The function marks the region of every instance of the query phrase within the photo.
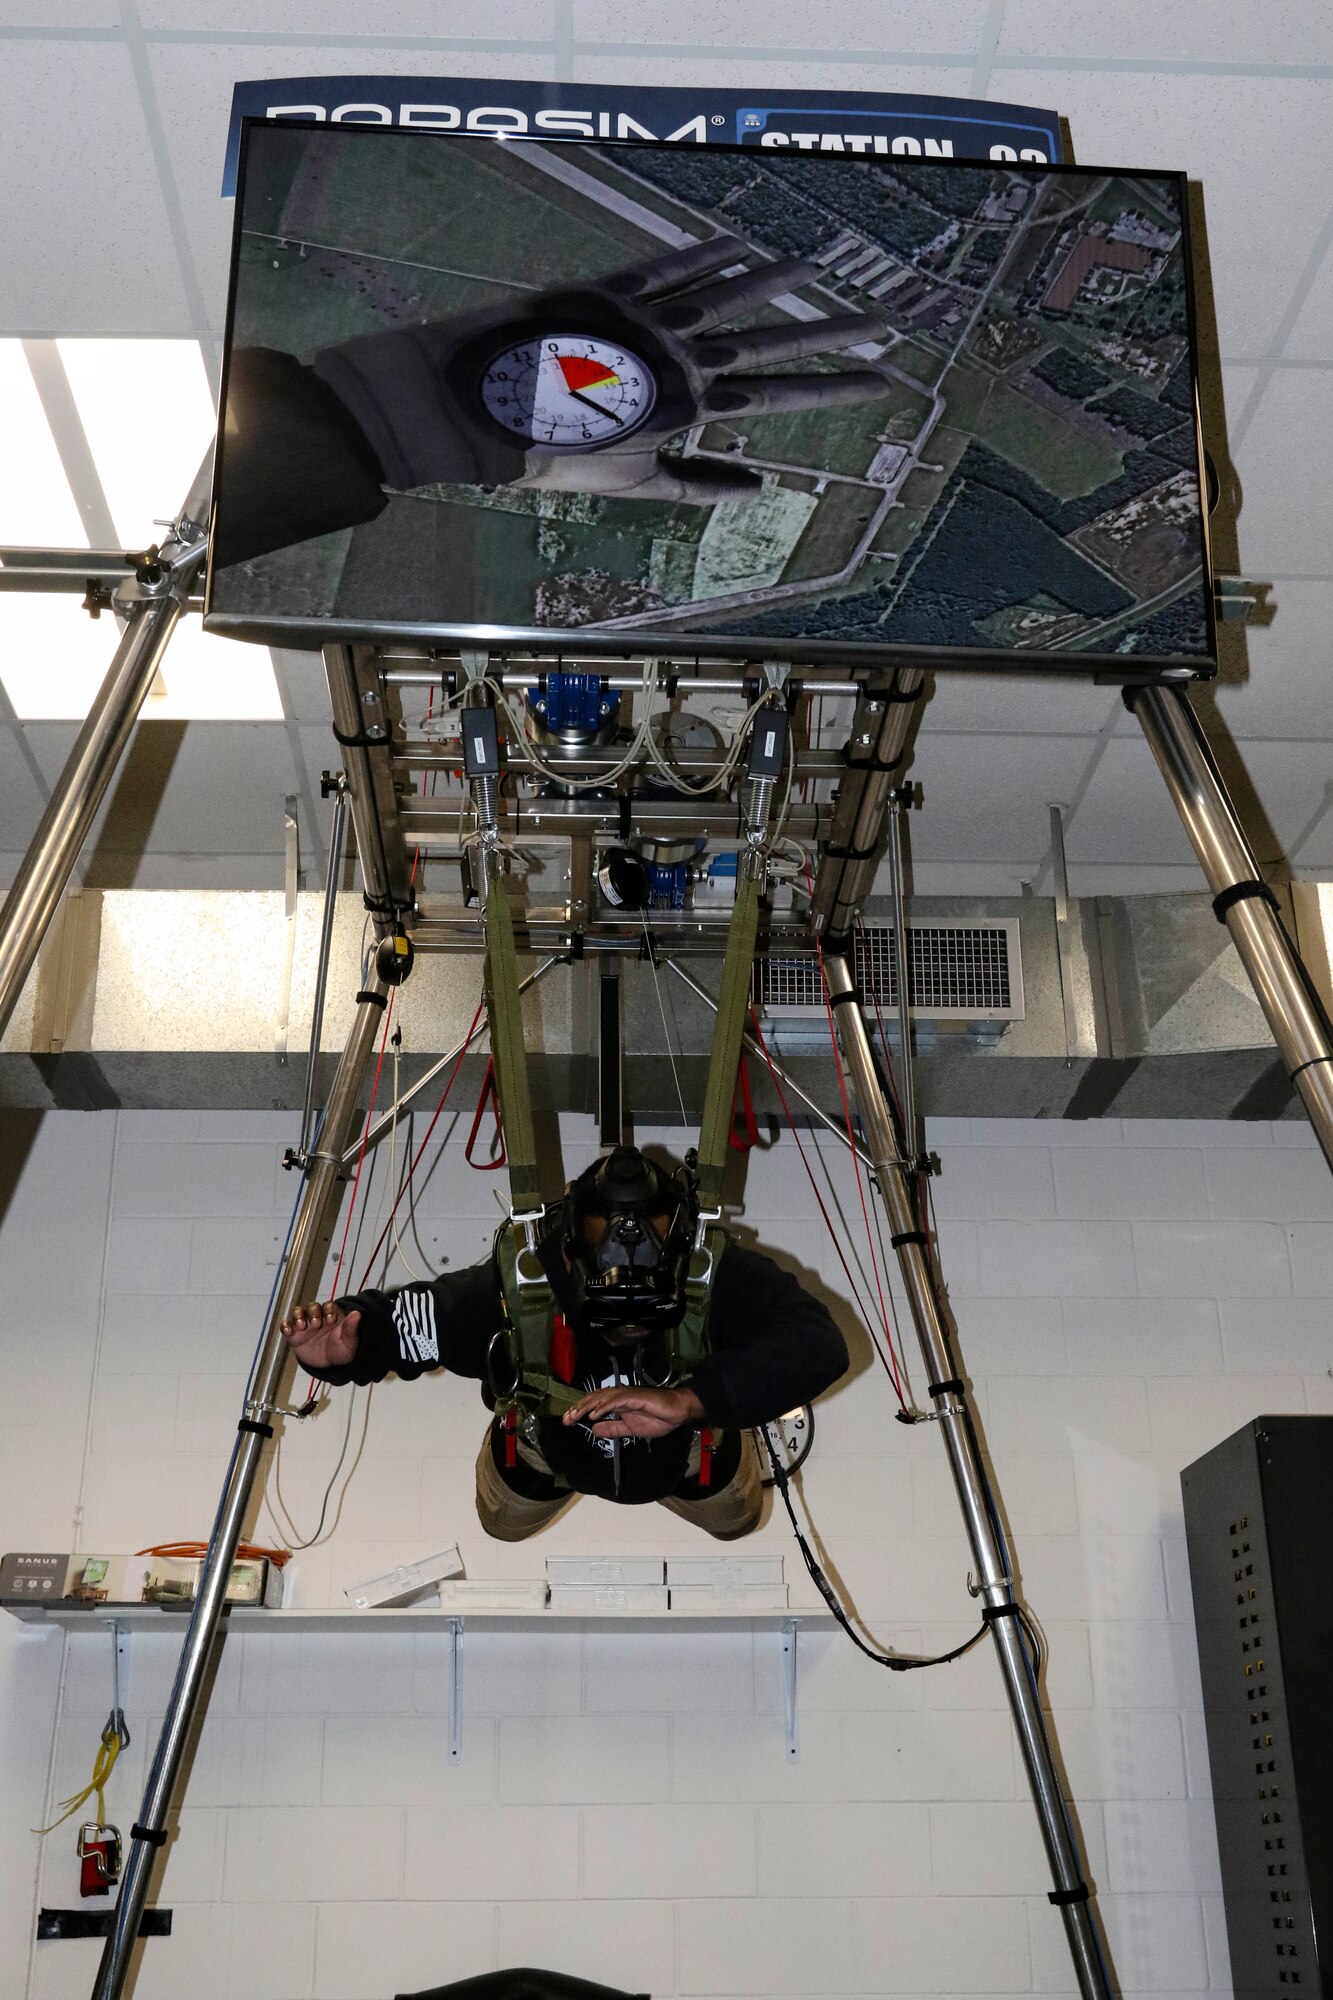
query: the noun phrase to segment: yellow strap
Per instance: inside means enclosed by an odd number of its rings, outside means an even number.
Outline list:
[[[106,1824],[104,1793],[122,1746],[122,1741],[117,1731],[109,1725],[103,1734],[89,1783],[76,1795],[60,1802],[63,1809],[56,1820],[46,1826],[32,1831],[43,1836],[52,1831],[79,1810],[92,1795],[96,1793],[99,1824]]]

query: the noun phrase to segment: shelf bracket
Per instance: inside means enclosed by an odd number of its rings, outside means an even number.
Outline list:
[[[781,1638],[784,1691],[786,1758],[789,1763],[799,1762],[799,1752],[797,1726],[797,1646],[798,1624],[794,1619],[783,1623]]]
[[[450,1664],[449,1761],[454,1764],[461,1762],[463,1626],[461,1619],[452,1619],[450,1623],[451,1653]]]

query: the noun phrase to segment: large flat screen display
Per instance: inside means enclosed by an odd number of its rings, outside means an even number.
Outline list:
[[[1184,178],[1172,174],[1000,164],[809,150],[528,142],[257,121],[247,125],[240,183],[208,601],[213,625],[288,644],[396,633],[610,651],[904,657],[983,667],[1211,671],[1213,636],[1199,457]]]

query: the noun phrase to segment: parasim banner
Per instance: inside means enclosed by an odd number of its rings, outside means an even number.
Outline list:
[[[1053,111],[973,99],[887,93],[801,90],[773,93],[452,78],[339,76],[281,78],[235,84],[221,194],[234,196],[242,118],[252,117],[562,140],[658,139],[688,145],[737,144],[787,151],[1057,164],[1063,160],[1058,117]]]

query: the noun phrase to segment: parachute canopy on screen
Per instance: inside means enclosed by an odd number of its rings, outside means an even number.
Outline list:
[[[645,144],[515,142],[355,127],[252,121],[245,128],[207,608],[213,625],[282,644],[394,635],[608,652],[914,658],[928,664],[1144,674],[1166,665],[1212,672],[1213,627],[1196,417],[1196,368],[1183,176],[1115,170]]]

